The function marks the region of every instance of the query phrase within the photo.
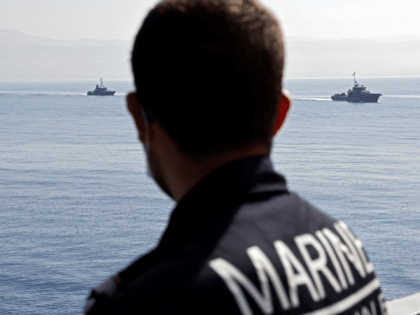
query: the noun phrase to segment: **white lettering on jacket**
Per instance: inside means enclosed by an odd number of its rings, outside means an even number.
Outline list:
[[[299,289],[303,286],[307,288],[313,302],[326,298],[325,285],[332,287],[337,294],[355,284],[355,279],[350,267],[351,263],[362,278],[373,272],[373,266],[366,258],[361,241],[354,236],[341,221],[333,225],[339,235],[333,233],[330,229],[324,228],[315,232],[316,237],[308,233],[296,236],[294,240],[298,249],[301,259],[299,260],[290,248],[281,240],[275,241],[273,245],[281,263],[282,268],[287,280],[287,289],[283,284],[273,264],[259,247],[253,246],[246,250],[258,277],[259,285],[257,286],[239,269],[223,258],[217,258],[210,261],[209,265],[222,279],[232,294],[242,314],[253,314],[243,290],[247,292],[264,314],[272,314],[274,310],[273,303],[273,298],[278,300],[283,310],[300,307],[301,303],[299,296]],[[369,292],[380,286],[378,282],[370,286]],[[334,270],[329,269],[327,264],[330,260]],[[275,293],[273,297],[269,284],[274,288]],[[328,280],[324,284],[321,274]],[[346,302],[346,307],[352,305]]]
[[[342,290],[337,280],[327,266],[327,256],[323,248],[313,235],[309,234],[306,234],[295,237],[295,241],[303,257],[305,262],[309,269],[317,287],[320,299],[325,298],[325,292],[323,284],[319,275],[322,272],[336,292],[337,293],[341,292]],[[312,259],[307,249],[309,245],[316,249],[317,255],[317,259]]]
[[[308,289],[314,302],[319,300],[319,296],[309,276],[302,265],[293,253],[287,246],[284,242],[280,241],[275,241],[274,246],[279,256],[284,268],[287,278],[289,286],[289,293],[292,305],[297,308],[300,305],[298,295],[298,285],[305,285]],[[294,273],[293,269],[297,269],[297,273]]]
[[[282,306],[283,310],[289,309],[290,305],[283,286],[278,275],[271,262],[261,250],[258,246],[254,246],[247,249],[247,252],[257,272],[261,287],[263,292],[261,294],[258,290],[246,276],[234,266],[222,258],[215,259],[209,262],[210,267],[218,274],[220,275],[229,289],[232,293],[243,315],[244,314],[252,314],[251,310],[239,284],[246,290],[265,314],[271,314],[273,311],[272,299],[268,279],[269,278],[274,288]]]

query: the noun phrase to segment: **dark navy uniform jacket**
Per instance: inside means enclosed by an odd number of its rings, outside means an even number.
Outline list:
[[[93,290],[88,298],[84,313],[91,314],[310,314],[324,315],[331,314],[376,315],[386,314],[384,298],[378,281],[361,243],[343,223],[333,219],[287,189],[285,178],[275,171],[268,156],[255,156],[234,161],[213,171],[188,192],[173,211],[168,225],[157,247]]]

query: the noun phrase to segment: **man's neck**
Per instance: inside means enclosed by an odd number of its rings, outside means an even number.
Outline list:
[[[187,193],[190,190],[209,174],[218,168],[233,161],[247,157],[263,155],[269,155],[269,149],[264,145],[253,145],[248,148],[216,155],[210,157],[202,158],[199,162],[184,156],[184,159],[181,159],[177,162],[181,162],[175,169],[179,170],[178,174],[171,173],[175,176],[168,176],[169,184],[174,198],[178,203]]]

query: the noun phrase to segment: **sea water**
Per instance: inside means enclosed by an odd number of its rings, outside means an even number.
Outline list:
[[[91,289],[155,246],[166,226],[168,218],[175,203],[162,192],[147,175],[144,154],[125,104],[125,93],[134,89],[131,81],[105,81],[109,89],[118,91],[113,97],[87,96],[86,92],[93,89],[98,82],[82,81],[44,82],[0,82],[0,314],[79,314]],[[360,82],[373,92],[383,94],[378,103],[331,102],[330,95],[348,90],[353,84],[352,79],[288,79],[284,83],[294,100],[284,127],[275,138],[271,156],[275,169],[286,176],[289,188],[332,216],[345,222],[363,243],[388,301],[420,291],[420,185],[420,78],[365,78]]]

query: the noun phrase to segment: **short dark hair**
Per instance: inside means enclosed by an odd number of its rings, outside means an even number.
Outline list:
[[[262,141],[269,146],[272,137],[279,104],[281,99],[282,80],[284,61],[284,44],[279,22],[269,11],[254,0],[211,0],[169,0],[159,3],[149,12],[135,40],[131,59],[138,101],[147,111],[149,119],[153,117],[158,120],[167,133],[182,151],[196,157],[246,146],[250,141]]]

